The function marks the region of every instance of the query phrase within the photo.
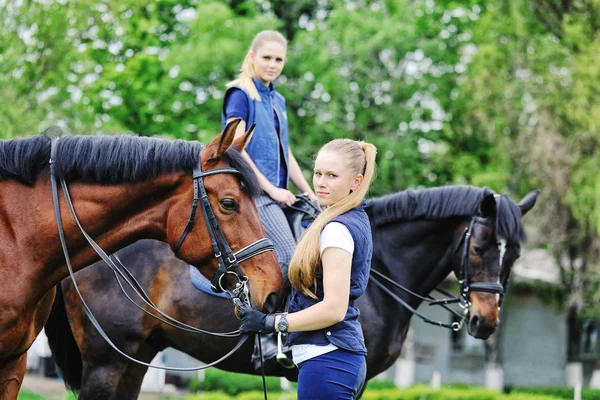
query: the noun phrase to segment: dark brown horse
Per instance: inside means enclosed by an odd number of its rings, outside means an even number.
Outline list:
[[[237,150],[243,149],[252,132],[233,142],[238,121],[234,121],[211,143],[203,148],[200,143],[131,136],[65,136],[52,143],[52,163],[57,176],[67,182],[76,214],[87,232],[108,252],[113,252],[146,237],[166,242],[174,249],[188,223],[195,186],[191,171],[200,166],[204,174],[222,168],[230,168],[225,172],[204,177],[203,182],[217,219],[232,249],[238,250],[264,237],[251,193],[258,188],[255,178]],[[55,286],[69,274],[58,233],[58,225],[54,210],[49,163],[52,139],[45,134],[33,137],[0,142],[0,315],[0,400],[16,399],[25,372],[26,352],[48,319],[56,293]],[[244,262],[243,271],[251,281],[251,294],[256,307],[270,309],[275,306],[282,289],[282,278],[274,253],[269,251]],[[176,255],[210,277],[218,270],[203,216],[200,212]],[[66,243],[74,270],[79,270],[99,259],[95,252],[87,243],[71,215],[63,211],[62,222]],[[62,211],[68,208],[63,194],[59,202]],[[232,172],[232,168],[239,170],[240,174]]]
[[[505,196],[496,197],[486,189],[458,186],[404,192],[369,201],[367,209],[371,220],[374,248],[372,267],[410,290],[425,296],[453,271],[460,277],[462,267],[467,267],[466,287],[489,283],[505,285],[525,235],[521,221],[522,216],[534,206],[538,192],[532,192],[517,205]],[[63,281],[63,297],[57,296],[52,318],[45,327],[53,353],[67,385],[80,392],[79,399],[137,399],[146,368],[129,362],[112,351],[98,334],[83,313],[70,281]],[[121,292],[114,275],[102,262],[76,274],[94,310],[113,338],[130,354],[148,361],[166,347],[173,347],[207,363],[220,358],[232,348],[237,340],[193,334],[173,328],[155,320],[132,305]],[[214,331],[229,331],[239,328],[239,322],[227,300],[197,290],[192,284],[185,263],[174,258],[167,246],[153,241],[141,241],[117,253],[124,264],[137,264],[133,272],[155,302],[170,315],[193,326]],[[399,356],[412,313],[371,281],[366,292],[357,302],[368,349],[368,380],[390,367]],[[472,290],[467,293],[471,306],[466,322],[469,334],[486,340],[498,326],[499,295],[492,293]],[[251,361],[252,345],[249,341],[231,357],[219,364],[218,368],[234,372],[255,373]],[[297,379],[297,369],[284,369],[275,362],[266,365],[267,374]],[[416,309],[421,300],[396,290],[396,294]],[[506,239],[506,250],[501,261],[498,237]],[[464,234],[474,220],[469,237]],[[464,249],[467,253],[468,264],[463,263]]]

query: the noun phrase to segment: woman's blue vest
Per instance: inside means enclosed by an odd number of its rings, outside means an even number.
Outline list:
[[[345,350],[365,355],[367,351],[364,341],[363,333],[358,318],[360,311],[354,305],[354,301],[364,293],[368,282],[373,248],[370,223],[364,208],[365,203],[331,220],[346,225],[354,241],[354,250],[351,269],[349,304],[344,320],[327,328],[315,331],[293,332],[289,334],[287,345],[305,344],[326,345],[330,343]],[[318,300],[309,297],[293,288],[289,308],[290,314],[307,308],[324,299],[322,275],[317,278],[317,288],[316,293]]]
[[[252,100],[247,94],[249,108],[248,119],[245,124],[247,128],[256,123],[254,134],[245,149],[259,170],[271,183],[277,187],[287,188],[289,179],[289,171],[288,150],[289,146],[288,133],[288,123],[285,98],[275,90],[272,84],[268,87],[258,81],[254,77],[254,83],[261,98],[261,101]],[[233,90],[242,88],[235,85],[227,90],[223,104],[222,115],[222,129],[226,124],[225,107],[229,96]],[[280,182],[280,170],[281,166],[285,167],[286,173],[285,182]],[[279,122],[279,135],[276,131],[273,112],[277,115]]]

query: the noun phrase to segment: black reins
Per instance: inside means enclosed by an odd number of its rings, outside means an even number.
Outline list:
[[[247,285],[248,279],[241,271],[238,263],[258,254],[273,250],[273,245],[269,239],[264,238],[257,241],[234,254],[225,238],[210,204],[203,181],[202,177],[219,173],[240,173],[234,168],[223,168],[202,172],[200,157],[194,171],[194,196],[190,218],[176,246],[176,252],[180,248],[186,236],[192,229],[199,198],[198,193],[202,194],[201,201],[202,209],[215,255],[219,261],[219,269],[213,277],[213,290],[227,293],[231,298],[238,297],[243,301],[249,303],[249,297]],[[233,354],[246,342],[248,336],[244,334],[232,350],[214,362],[202,366],[184,368],[176,367],[158,366],[143,362],[132,357],[120,350],[110,339],[102,328],[84,300],[77,284],[66,244],[58,194],[57,182],[56,159],[58,137],[53,137],[51,146],[50,167],[51,183],[53,202],[61,244],[71,279],[87,316],[103,338],[114,350],[132,362],[149,367],[166,370],[177,371],[194,371],[209,368],[216,365]],[[105,262],[113,271],[118,278],[119,274],[149,306],[172,323],[166,321],[157,316],[145,311],[161,321],[184,330],[228,337],[239,335],[239,331],[222,333],[214,333],[197,329],[182,323],[164,314],[155,306],[129,271],[124,273],[90,236],[86,233],[76,215],[64,177],[59,178],[67,205],[78,227],[88,242]],[[220,280],[227,274],[234,274],[237,280],[235,289],[230,291],[225,288]],[[222,258],[223,251],[227,257],[227,264]],[[131,298],[127,296],[133,303],[137,305]]]
[[[493,282],[470,282],[468,273],[469,267],[469,259],[468,255],[469,245],[475,223],[491,226],[493,222],[488,219],[477,216],[472,216],[460,239],[457,243],[453,253],[454,254],[462,247],[461,261],[459,282],[460,286],[460,298],[452,295],[443,289],[435,288],[434,290],[447,297],[442,299],[437,299],[429,295],[422,296],[406,288],[378,271],[371,269],[370,280],[395,300],[401,304],[411,312],[419,317],[426,323],[458,331],[462,328],[466,317],[470,311],[471,303],[469,297],[470,292],[485,292],[500,295],[500,305],[505,293],[505,288],[502,284]],[[427,317],[408,304],[408,302],[398,296],[385,286],[382,279],[399,289],[427,303],[431,306],[436,305],[440,306],[459,318],[459,321],[448,323],[432,320]],[[463,311],[459,312],[449,307],[448,304],[458,304]]]

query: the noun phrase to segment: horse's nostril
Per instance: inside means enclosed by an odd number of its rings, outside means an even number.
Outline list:
[[[476,329],[478,329],[479,328],[481,324],[483,319],[478,315],[473,315],[470,322],[471,326],[471,328]]]

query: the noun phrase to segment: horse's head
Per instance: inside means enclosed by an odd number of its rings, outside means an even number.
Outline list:
[[[519,219],[529,211],[535,204],[539,191],[534,191],[527,195],[518,205],[518,210],[514,203],[510,206],[506,198],[502,199],[508,206],[500,210],[497,201],[500,197],[492,193],[487,194],[481,201],[477,215],[464,225],[463,234],[457,238],[457,244],[455,271],[461,285],[461,294],[467,304],[467,310],[466,321],[469,334],[474,337],[486,340],[494,333],[499,323],[499,312],[510,274],[512,266],[520,254],[520,241],[510,237],[503,237],[507,233],[501,231],[498,225],[503,221],[503,228],[511,224],[521,224],[513,218]],[[500,236],[506,240],[505,252],[501,254]],[[511,214],[511,208],[514,215],[498,215],[498,213]]]
[[[266,311],[271,311],[275,309],[280,299],[283,286],[282,274],[270,242],[266,238],[253,198],[260,190],[256,176],[241,154],[252,135],[253,128],[237,139],[234,139],[239,120],[230,122],[217,137],[200,152],[201,166],[194,171],[194,184],[189,177],[182,196],[178,196],[178,207],[181,211],[177,216],[177,222],[170,233],[169,242],[179,257],[198,267],[202,274],[212,280],[213,288],[219,291],[225,290],[244,289],[246,277],[250,284],[250,296],[255,306]],[[192,199],[198,199],[197,212],[192,226],[184,231],[192,205]]]

